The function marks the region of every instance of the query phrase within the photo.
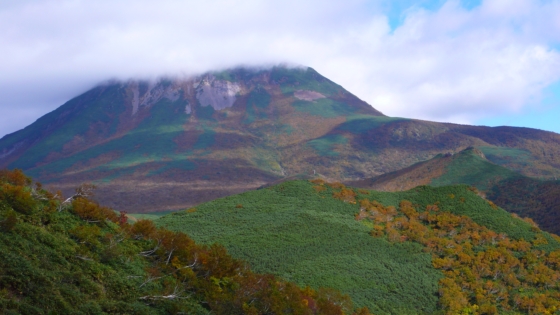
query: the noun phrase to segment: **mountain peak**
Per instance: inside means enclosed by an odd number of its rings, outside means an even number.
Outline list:
[[[131,80],[119,85],[126,90],[127,100],[131,107],[133,116],[141,107],[149,107],[164,99],[174,102],[180,100],[185,101],[185,114],[192,114],[197,106],[205,107],[209,106],[217,111],[233,107],[237,100],[247,96],[254,92],[272,95],[293,97],[297,101],[313,102],[323,99],[329,99],[342,100],[348,105],[357,109],[364,114],[383,116],[380,112],[351,94],[338,85],[322,76],[311,68],[290,68],[280,66],[267,69],[237,68],[216,72],[210,72],[191,77],[166,77],[153,81]]]

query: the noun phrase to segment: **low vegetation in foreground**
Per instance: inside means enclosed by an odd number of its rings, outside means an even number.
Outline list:
[[[139,220],[132,225],[127,223],[126,213],[117,214],[111,209],[100,206],[87,198],[90,186],[81,186],[72,197],[63,199],[60,194],[50,193],[17,170],[13,171],[0,171],[0,258],[0,313],[5,314],[350,314],[355,311],[349,298],[335,290],[303,288],[269,274],[259,274],[252,271],[245,262],[230,257],[222,245],[198,245],[187,234],[156,227],[150,220]],[[355,314],[370,314],[366,309],[358,309]]]
[[[329,286],[348,294],[357,306],[366,306],[376,314],[560,314],[560,238],[542,231],[529,219],[522,220],[480,197],[477,189],[466,185],[439,187],[421,186],[405,192],[389,193],[350,188],[338,183],[327,183],[321,180],[287,182],[268,188],[220,199],[156,219],[156,225],[187,232],[198,242],[206,244],[222,243],[233,256],[247,261],[259,272],[273,273],[303,286],[319,287]]]

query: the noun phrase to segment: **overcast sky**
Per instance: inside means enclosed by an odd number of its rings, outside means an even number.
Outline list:
[[[310,66],[364,100],[387,115],[457,123],[524,126],[560,132],[560,0],[411,1],[322,0],[318,1],[290,0],[205,1],[147,0],[0,0],[0,137],[24,127],[72,98],[106,79],[151,78],[163,75],[190,74],[240,65],[264,66],[285,63]]]

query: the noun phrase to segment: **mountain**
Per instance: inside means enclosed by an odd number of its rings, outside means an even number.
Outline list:
[[[488,160],[483,152],[476,148],[468,148],[456,154],[441,154],[429,160],[417,163],[407,168],[368,179],[346,182],[350,186],[386,191],[398,191],[407,190],[422,185],[430,185],[436,187],[455,184],[466,184],[474,186],[491,201],[510,212],[533,219],[543,229],[557,234],[560,233],[560,180],[542,180],[525,176]],[[482,148],[488,152],[492,153],[494,149]]]
[[[458,152],[470,146],[476,146],[484,152],[489,160],[527,176],[551,179],[560,175],[560,135],[535,129],[504,127],[495,128],[439,123],[411,119],[387,117],[366,103],[310,68],[273,67],[269,69],[251,69],[241,68],[209,73],[189,78],[169,78],[151,82],[145,81],[107,82],[75,98],[23,129],[0,138],[0,167],[18,168],[55,190],[60,189],[67,194],[82,182],[91,182],[98,186],[98,201],[119,210],[142,212],[176,210],[221,197],[249,190],[295,175],[318,173],[336,180],[353,180],[367,178],[398,170],[442,153]]]
[[[351,188],[339,183],[330,183],[318,179],[309,181],[293,181],[216,200],[157,218],[153,223],[171,230],[185,232],[201,244],[222,243],[234,257],[249,262],[256,271],[274,274],[303,286],[330,287],[350,296],[357,307],[367,306],[374,314],[541,314],[553,313],[560,308],[560,237],[542,231],[529,220],[522,220],[480,197],[475,189],[467,185],[436,187],[422,186],[403,192],[382,192]]]

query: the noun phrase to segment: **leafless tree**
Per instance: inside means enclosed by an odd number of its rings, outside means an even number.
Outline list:
[[[174,299],[181,299],[188,298],[188,296],[181,296],[181,289],[180,291],[178,284],[174,289],[173,293],[166,295],[157,296],[155,295],[151,295],[140,297],[138,298],[141,300],[155,300]]]
[[[96,186],[92,184],[83,184],[76,188],[75,193],[71,196],[60,202],[59,206],[58,207],[58,211],[60,212],[74,200],[77,198],[82,197],[84,198],[92,196]],[[55,194],[55,198],[59,199],[63,199],[61,195]]]

